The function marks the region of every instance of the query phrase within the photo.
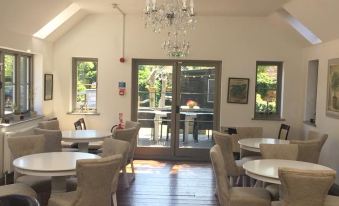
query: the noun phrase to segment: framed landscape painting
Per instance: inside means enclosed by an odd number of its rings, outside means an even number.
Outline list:
[[[228,83],[228,94],[227,101],[228,103],[247,104],[248,102],[249,83],[249,79],[247,78],[234,78],[230,77]]]
[[[336,118],[339,118],[339,59],[332,59],[330,60],[329,61],[328,76],[328,80],[327,99],[326,114],[329,116]]]

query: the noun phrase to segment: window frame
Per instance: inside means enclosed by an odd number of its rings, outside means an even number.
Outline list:
[[[98,58],[82,57],[72,57],[72,112],[70,113],[75,114],[98,114],[98,71]],[[80,61],[90,61],[95,62],[97,74],[96,72],[96,105],[95,109],[89,111],[85,111],[83,112],[79,109],[76,107],[77,101],[76,103],[77,91],[77,62],[79,62]]]
[[[281,106],[282,108],[282,93],[283,73],[283,62],[281,61],[257,61],[256,64],[255,88],[254,99],[254,120],[283,120],[281,110],[282,112]],[[277,66],[278,69],[277,74],[277,84],[276,95],[276,112],[271,114],[266,114],[268,113],[263,114],[259,113],[256,112],[256,98],[257,90],[258,66]]]
[[[25,113],[24,111],[23,114],[26,114],[32,111],[34,111],[34,99],[33,86],[34,88],[33,79],[33,73],[34,69],[33,67],[34,55],[29,53],[0,48],[0,63],[2,64],[0,72],[1,72],[0,76],[0,80],[2,84],[2,88],[4,88],[5,84],[4,85],[5,79],[5,65],[4,59],[5,55],[13,55],[15,59],[15,68],[13,72],[14,72],[15,76],[15,97],[14,95],[15,102],[20,104],[21,100],[20,76],[19,71],[20,73],[20,57],[27,57],[29,61],[28,76],[28,81],[29,89],[27,94],[28,96],[28,109]],[[5,99],[5,89],[1,89],[0,96],[1,96],[0,107],[0,117],[4,117],[13,116],[16,112],[14,107],[13,112],[14,113],[6,114],[5,113],[4,103]],[[20,105],[19,109],[22,106]]]

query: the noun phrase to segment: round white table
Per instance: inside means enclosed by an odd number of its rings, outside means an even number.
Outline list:
[[[78,143],[78,147],[80,152],[88,152],[88,148],[89,142],[93,142],[100,141],[108,137],[111,137],[112,134],[111,133],[106,131],[90,130],[75,130],[73,131],[62,131],[62,140],[66,142],[73,142]]]
[[[289,142],[288,140],[284,140],[269,138],[247,138],[245,139],[240,139],[238,142],[240,146],[240,149],[249,150],[247,151],[259,152],[260,154],[260,144],[289,144]]]
[[[283,168],[281,167],[290,168],[308,170],[327,170],[334,171],[333,169],[317,164],[305,162],[289,160],[267,159],[263,159],[261,160],[257,160],[249,161],[243,164],[243,168],[245,169],[247,175],[255,179],[265,182],[277,184],[281,184],[279,179],[278,172],[278,168]]]
[[[13,165],[16,171],[21,174],[36,176],[48,176],[52,177],[52,192],[66,192],[66,176],[75,175],[76,173],[76,161],[83,159],[98,159],[102,157],[92,154],[87,153],[75,152],[51,152],[49,153],[41,153],[29,155],[18,158],[13,161]]]

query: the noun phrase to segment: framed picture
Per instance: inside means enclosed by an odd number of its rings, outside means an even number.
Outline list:
[[[228,92],[227,101],[228,103],[247,104],[248,102],[249,84],[249,78],[234,78],[230,77],[228,83]]]
[[[333,59],[329,60],[328,77],[327,100],[326,113],[327,115],[335,118],[339,118],[339,58],[337,59]]]
[[[44,100],[52,100],[53,98],[53,74],[45,74],[44,77]]]

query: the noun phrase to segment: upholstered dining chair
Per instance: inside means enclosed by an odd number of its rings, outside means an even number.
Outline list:
[[[101,149],[102,147],[103,141],[98,141],[94,142],[90,142],[88,146],[88,148],[91,152],[98,153],[97,150]],[[74,123],[75,130],[87,130],[86,124],[84,118],[81,118],[79,119],[75,122]],[[78,148],[78,144],[77,143],[73,143],[72,146],[72,148]]]
[[[210,155],[214,173],[215,175],[217,187],[217,193],[220,206],[270,206],[271,204],[270,194],[266,190],[262,188],[236,187],[232,187],[229,182],[227,176],[228,176],[227,172],[225,168],[223,157],[221,149],[218,145],[214,145],[210,151]]]
[[[107,157],[119,154],[122,155],[122,162],[121,160],[120,170],[123,170],[125,183],[128,187],[129,183],[126,174],[125,166],[127,162],[130,148],[130,144],[126,141],[123,141],[110,138],[106,138],[104,141],[102,150],[103,152],[99,155],[102,157]],[[112,200],[115,206],[117,205],[116,192],[118,188],[119,176],[119,172],[117,172],[114,177],[113,179],[112,186]],[[72,177],[67,180],[67,191],[75,191],[77,187],[77,179],[76,177]]]
[[[8,139],[8,145],[14,159],[27,155],[45,152],[46,146],[45,139],[44,135],[29,135],[27,136],[23,136],[13,137]],[[27,185],[33,188],[38,194],[38,201],[44,201],[46,196],[48,196],[51,190],[51,178],[49,177],[23,175],[15,171],[14,172],[14,181],[17,183],[22,183]]]
[[[49,120],[45,120],[38,123],[38,128],[42,129],[51,130],[60,130],[59,122],[58,120],[53,118],[54,119]],[[62,148],[72,148],[72,144],[74,147],[74,143],[61,141]]]
[[[0,198],[5,196],[12,195],[19,195],[28,196],[34,198],[38,197],[37,196],[36,192],[30,187],[28,185],[21,183],[15,183],[13,184],[12,184],[0,186]]]
[[[331,186],[334,182],[336,173],[331,171],[311,171],[301,170],[289,168],[279,168],[278,172],[280,181],[281,181],[282,199],[280,202],[273,202],[271,206],[322,206],[326,204],[327,194]],[[328,202],[332,200],[331,196]]]
[[[236,127],[236,133],[232,134],[233,142],[233,152],[236,154],[240,154],[240,156],[244,162],[246,161],[253,160],[261,158],[260,154],[258,153],[253,152],[245,150],[241,150],[240,152],[240,146],[238,142],[240,139],[253,138],[262,138],[263,136],[263,128],[261,127]]]
[[[323,134],[325,135],[321,135],[319,138],[308,140],[290,140],[290,144],[297,144],[299,148],[298,156],[297,160],[301,161],[314,163],[318,163],[320,155],[322,148],[328,137],[328,135],[327,134]]]
[[[230,178],[230,182],[232,186],[234,185],[235,181],[237,178],[245,175],[245,171],[242,166],[242,162],[238,160],[237,161],[234,159],[233,150],[233,141],[231,136],[227,134],[221,133],[213,130],[213,134],[215,142],[221,149],[223,157],[225,168]]]
[[[114,155],[121,154],[123,158],[122,159],[121,163],[120,168],[123,172],[125,184],[128,188],[129,184],[129,181],[126,172],[126,165],[128,160],[130,148],[130,146],[129,142],[110,138],[106,138],[104,141],[103,146],[103,152],[101,155],[102,157],[106,157]],[[119,173],[117,171],[116,175],[113,180],[112,187],[112,198],[115,206],[117,205],[116,193],[118,186],[119,177]]]
[[[263,159],[274,159],[293,160],[297,160],[298,154],[298,145],[292,144],[260,144],[260,151]]]
[[[289,131],[290,129],[290,125],[285,124],[281,124],[280,127],[278,134],[278,139],[280,139],[287,140],[288,138]]]
[[[134,180],[135,174],[133,161],[134,157],[134,153],[137,145],[137,139],[140,128],[140,123],[131,121],[126,121],[125,124],[125,128],[123,129],[117,129],[113,130],[112,135],[113,139],[115,139],[129,142],[130,146],[130,148],[128,158],[124,168],[123,169],[124,174],[126,174],[126,168],[125,168],[129,163],[131,164],[132,176],[132,180]],[[129,187],[129,185],[126,186]]]
[[[297,160],[298,156],[298,145],[294,144],[260,144],[260,148],[261,154],[263,159],[273,159],[292,160]],[[273,184],[266,184],[265,189],[269,191],[273,200],[278,200],[279,198],[279,185]]]
[[[114,176],[119,172],[120,164],[121,166],[122,156],[120,155],[115,155],[113,156],[105,157],[100,159],[82,160],[78,160],[76,164],[76,170],[78,181],[78,185],[76,191],[71,192],[59,193],[53,193],[49,199],[48,206],[112,206],[112,200],[111,196],[112,192],[112,184]]]
[[[59,123],[59,121],[57,120],[45,120],[47,121],[42,121],[38,123],[38,128],[52,130],[60,130]]]
[[[34,128],[34,133],[38,135],[44,135],[45,139],[46,139],[45,144],[45,152],[60,152],[62,149],[61,141],[62,139],[62,134],[60,130],[51,130],[38,128]]]
[[[29,196],[13,194],[12,195],[2,196],[0,196],[0,205],[3,206],[40,206],[40,205],[36,198],[34,198]]]

